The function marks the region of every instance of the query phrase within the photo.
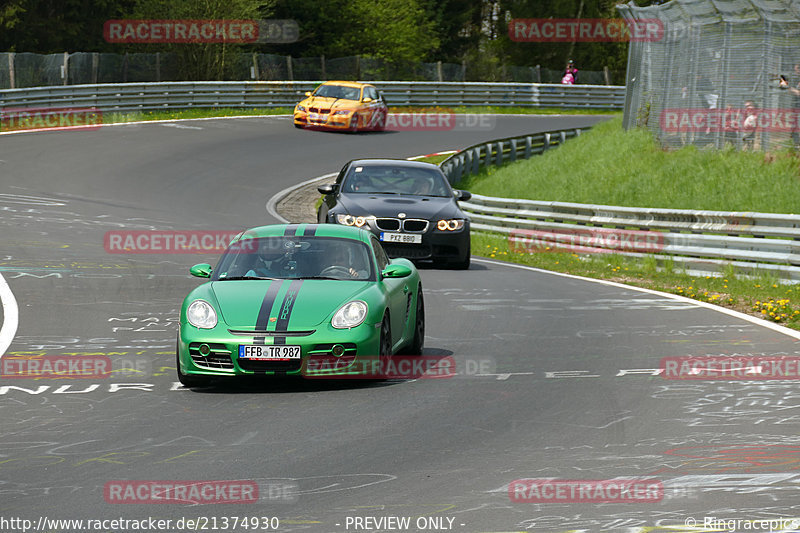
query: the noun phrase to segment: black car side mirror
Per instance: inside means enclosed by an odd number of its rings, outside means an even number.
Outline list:
[[[467,201],[471,199],[472,195],[469,191],[454,189],[454,194],[457,200]]]
[[[319,186],[317,189],[319,193],[326,195],[332,194],[334,192],[335,184],[326,184]]]

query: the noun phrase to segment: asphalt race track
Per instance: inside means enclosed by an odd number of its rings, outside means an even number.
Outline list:
[[[651,374],[663,357],[712,354],[797,355],[800,349],[794,338],[743,319],[653,294],[480,260],[465,272],[422,269],[428,319],[425,355],[453,355],[460,373],[455,378],[371,383],[254,381],[187,391],[176,384],[174,354],[177,313],[183,296],[201,281],[188,275],[188,266],[217,259],[203,255],[106,253],[103,236],[110,230],[235,230],[273,222],[264,205],[275,192],[315,176],[336,171],[351,157],[409,157],[522,133],[589,125],[603,117],[500,117],[490,126],[453,131],[393,132],[354,135],[295,130],[286,117],[215,120],[109,127],[95,131],[30,133],[0,137],[0,271],[19,304],[19,329],[4,358],[24,354],[108,356],[115,370],[108,379],[3,379],[0,386],[0,518],[41,519],[171,519],[175,531],[221,529],[225,517],[278,517],[278,531],[637,531],[644,526],[668,528],[709,518],[748,519],[800,517],[800,394],[794,381],[670,381]],[[509,500],[508,485],[519,478],[598,479],[644,477],[661,481],[664,496],[650,503],[519,503]],[[259,485],[259,501],[245,504],[108,503],[104,486],[123,480],[249,480]],[[178,528],[177,519],[206,517],[205,527]],[[410,526],[401,530],[389,517],[409,518]],[[52,525],[39,531],[74,531]],[[0,531],[22,531],[0,522]],[[133,531],[106,525],[101,531]]]

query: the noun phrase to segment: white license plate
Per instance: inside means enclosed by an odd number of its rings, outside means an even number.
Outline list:
[[[297,359],[301,359],[301,350],[300,346],[290,345],[239,345],[239,358],[255,360],[276,360]]]
[[[422,242],[422,234],[414,234],[392,233],[381,232],[380,236],[380,240],[387,242],[407,243],[418,244]]]
[[[309,120],[313,122],[326,122],[329,115],[325,114],[310,113],[309,116]]]

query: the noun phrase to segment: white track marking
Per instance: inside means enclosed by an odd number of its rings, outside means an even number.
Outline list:
[[[16,333],[18,325],[18,308],[16,300],[9,286],[0,273],[0,302],[2,302],[3,314],[3,323],[0,329],[0,359],[10,345]]]
[[[599,279],[585,277],[541,269],[529,266],[477,258],[473,256],[473,260],[478,262],[521,269],[606,285],[646,293],[676,300],[715,311],[750,322],[756,325],[768,328],[796,339],[800,340],[800,331],[795,330],[776,324],[730,309],[705,302],[677,295],[645,288]]]

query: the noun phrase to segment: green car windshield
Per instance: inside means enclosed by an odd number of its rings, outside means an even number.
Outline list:
[[[368,281],[376,281],[371,251],[366,243],[350,239],[327,237],[276,236],[240,240],[228,247],[213,272],[212,281],[259,279],[322,279]]]

